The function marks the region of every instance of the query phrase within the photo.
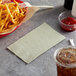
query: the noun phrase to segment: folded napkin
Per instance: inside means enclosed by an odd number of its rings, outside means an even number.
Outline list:
[[[24,62],[29,63],[39,56],[45,52],[50,48],[54,46],[61,41],[65,39],[65,37],[60,34],[50,27],[48,24],[45,23],[41,25],[26,35],[14,43],[12,45],[8,46],[8,49],[12,52],[17,56],[23,60]]]

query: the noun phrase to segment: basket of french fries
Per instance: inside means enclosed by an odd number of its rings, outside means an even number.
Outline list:
[[[28,8],[26,5],[27,4],[21,1],[18,3],[17,0],[12,0],[12,2],[10,1],[6,1],[2,2],[2,0],[0,0],[0,37],[3,37],[11,33],[17,29],[21,24],[22,26],[22,22],[23,23],[30,19],[34,13],[39,9],[35,8],[31,8],[33,7]]]

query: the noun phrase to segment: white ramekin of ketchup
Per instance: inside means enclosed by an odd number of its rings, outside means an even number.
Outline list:
[[[66,12],[62,12],[59,16],[58,18],[61,28],[64,30],[70,32],[76,30],[76,18],[71,15],[71,11],[64,11]]]

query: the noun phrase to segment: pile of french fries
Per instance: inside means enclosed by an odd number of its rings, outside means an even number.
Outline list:
[[[0,32],[5,32],[11,29],[19,24],[26,15],[27,10],[24,8],[20,8],[19,4],[17,4],[19,3],[14,0],[13,1],[13,3],[6,3],[2,4],[2,0],[0,0]]]

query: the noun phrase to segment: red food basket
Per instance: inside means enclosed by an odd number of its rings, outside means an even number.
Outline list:
[[[14,0],[17,1],[19,3],[23,3],[23,1],[19,0]],[[12,2],[14,1],[12,0],[11,0]]]
[[[0,38],[1,38],[8,35],[17,29],[21,24],[17,26],[16,27],[9,31],[4,33],[0,33]],[[16,0],[17,2],[22,3],[24,2],[20,0]],[[10,1],[12,2],[13,0]]]

